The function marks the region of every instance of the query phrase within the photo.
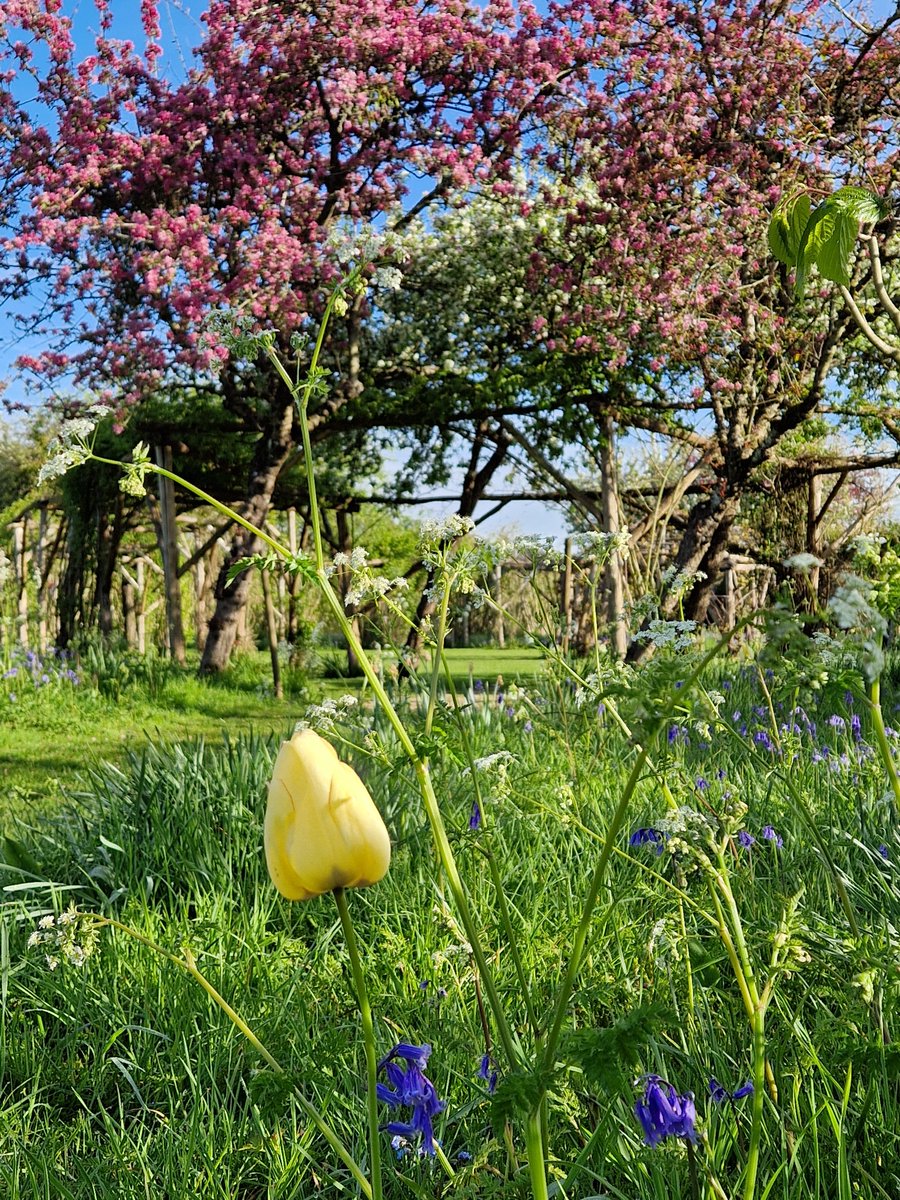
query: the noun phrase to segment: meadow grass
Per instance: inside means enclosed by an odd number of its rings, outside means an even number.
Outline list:
[[[216,743],[157,739],[117,751],[114,765],[82,765],[67,808],[32,825],[6,828],[0,985],[0,1194],[16,1200],[209,1196],[243,1200],[358,1194],[347,1172],[301,1113],[291,1085],[316,1104],[366,1167],[364,1052],[340,924],[330,897],[295,905],[278,898],[267,877],[260,841],[266,787],[278,741],[299,713],[252,700],[222,742],[218,703],[236,705],[235,689],[207,689]],[[860,698],[840,683],[800,696],[795,682],[717,668],[708,692],[687,695],[661,738],[635,796],[627,831],[665,824],[667,790],[684,809],[719,815],[755,839],[727,841],[727,871],[753,960],[762,978],[779,932],[784,944],[768,1019],[770,1086],[766,1088],[758,1196],[799,1200],[900,1195],[900,1059],[891,1041],[897,1019],[897,926],[900,913],[900,843]],[[559,1197],[667,1198],[690,1195],[685,1144],[677,1138],[648,1149],[634,1114],[636,1080],[651,1072],[694,1094],[705,1143],[698,1150],[728,1196],[738,1195],[747,1152],[749,1099],[713,1104],[709,1079],[734,1092],[751,1074],[750,1032],[726,949],[709,922],[710,892],[694,858],[622,837],[602,891],[551,1088],[552,1187]],[[606,702],[548,672],[519,689],[470,693],[464,708],[440,704],[429,743],[442,809],[500,991],[518,1036],[545,1023],[581,911],[585,888],[634,751],[608,706],[636,728],[654,687],[652,671],[612,688]],[[398,1041],[433,1045],[429,1074],[446,1104],[435,1130],[455,1176],[403,1146],[394,1157],[385,1134],[387,1196],[527,1196],[530,1188],[523,1152],[507,1128],[530,1081],[509,1070],[484,1011],[470,950],[449,902],[413,780],[389,726],[365,705],[349,724],[325,730],[361,771],[388,824],[395,847],[391,871],[377,887],[350,894],[383,1053]],[[70,904],[123,922],[176,956],[188,944],[199,966],[289,1072],[280,1080],[186,972],[121,932],[106,928],[84,966],[46,967],[41,947],[25,948],[37,920]],[[491,864],[503,885],[515,946],[504,933]],[[500,1076],[494,1096],[478,1071],[487,1053]],[[483,823],[471,830],[474,757]],[[412,730],[423,719],[410,685],[404,705]],[[850,722],[863,711],[858,741]],[[85,728],[99,720],[85,705]]]

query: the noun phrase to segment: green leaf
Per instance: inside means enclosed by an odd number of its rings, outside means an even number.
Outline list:
[[[775,257],[787,266],[792,268],[796,265],[800,243],[809,219],[811,205],[807,193],[797,193],[777,207],[770,221],[768,231],[768,242],[770,250]]]
[[[558,1074],[552,1070],[544,1071],[536,1070],[529,1072],[512,1072],[504,1076],[491,1100],[490,1118],[493,1130],[497,1136],[501,1135],[505,1123],[533,1110],[537,1105],[544,1094],[553,1089]]]
[[[850,282],[849,265],[859,231],[859,221],[848,212],[838,209],[835,214],[829,237],[820,239],[815,254],[815,261],[822,275],[827,279],[846,287]]]
[[[839,208],[863,224],[873,224],[889,215],[890,208],[888,203],[880,197],[867,189],[850,185],[839,188],[830,198]]]
[[[672,1014],[657,1002],[638,1006],[618,1019],[611,1025],[603,1028],[581,1030],[569,1035],[565,1042],[565,1052],[568,1059],[580,1066],[589,1082],[607,1091],[621,1090],[623,1074],[637,1067],[642,1058],[645,1047],[653,1041],[659,1031],[672,1021]]]
[[[18,872],[41,878],[41,867],[22,843],[3,834],[0,838],[0,870],[4,865]]]

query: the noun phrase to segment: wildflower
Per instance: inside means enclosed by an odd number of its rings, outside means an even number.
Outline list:
[[[768,734],[765,730],[757,730],[753,738],[754,743],[769,751],[774,751],[774,746]]]
[[[695,781],[697,789],[701,791],[709,789],[709,783],[704,777],[700,776]]]
[[[379,812],[355,770],[341,761],[333,747],[311,729],[302,729],[281,746],[269,787],[264,836],[267,867],[275,887],[288,899],[308,899],[340,887],[361,887],[380,881],[390,864],[390,839]]]
[[[843,730],[845,727],[845,719],[838,714],[833,714],[828,718],[827,722],[829,725],[837,730]]]
[[[524,722],[523,727],[523,731],[526,733],[531,733],[533,730],[533,722],[529,719]]]
[[[435,1152],[432,1119],[444,1109],[444,1104],[438,1097],[433,1084],[423,1073],[431,1052],[431,1045],[417,1046],[401,1043],[394,1046],[378,1065],[378,1070],[385,1070],[390,1086],[381,1083],[377,1085],[378,1098],[392,1108],[403,1106],[412,1109],[410,1122],[389,1122],[385,1127],[386,1131],[402,1138],[421,1137],[423,1151],[432,1156]],[[406,1063],[402,1068],[396,1060]]]
[[[748,849],[754,845],[756,840],[747,830],[740,830],[737,836],[737,839],[741,847],[745,849]]]
[[[851,717],[850,725],[851,731],[854,741],[859,742],[861,739],[861,719],[858,714],[854,713]]]
[[[478,1073],[478,1077],[487,1082],[487,1089],[489,1094],[494,1094],[497,1085],[498,1077],[498,1072],[493,1059],[489,1052],[482,1057]]]
[[[477,797],[473,802],[468,824],[469,831],[475,831],[480,828],[482,817],[480,806]]]
[[[657,855],[662,853],[664,843],[666,835],[657,829],[650,827],[636,829],[629,838],[629,846],[634,847],[650,844],[655,845]]]
[[[889,861],[889,852],[887,847],[884,843],[878,846],[878,853],[885,861]]]
[[[683,1137],[696,1145],[697,1137],[695,1127],[696,1112],[693,1095],[689,1092],[680,1097],[672,1085],[655,1074],[646,1077],[644,1097],[636,1102],[634,1111],[643,1129],[645,1144],[654,1147],[667,1137]]]
[[[455,1160],[458,1165],[463,1165],[471,1162],[473,1157],[471,1153],[465,1150],[462,1150],[457,1153]]]
[[[783,838],[777,834],[773,827],[770,825],[766,825],[763,829],[762,834],[763,838],[774,843],[776,848],[780,849],[783,845]]]
[[[711,1098],[714,1104],[723,1104],[726,1100],[733,1102],[752,1094],[754,1090],[753,1084],[749,1081],[731,1093],[713,1077],[709,1082],[709,1089]]]

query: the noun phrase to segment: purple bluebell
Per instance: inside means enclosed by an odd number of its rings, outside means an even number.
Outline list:
[[[505,715],[510,719],[515,717],[515,709],[511,706],[507,705],[505,709]]]
[[[471,1153],[465,1150],[460,1150],[455,1157],[455,1161],[457,1165],[464,1165],[472,1161],[473,1157]]]
[[[716,770],[716,777],[719,781],[726,779],[726,771],[721,767]]]
[[[438,1097],[434,1085],[423,1073],[432,1050],[429,1044],[419,1046],[399,1043],[378,1063],[378,1070],[387,1074],[388,1084],[377,1083],[377,1097],[392,1108],[401,1107],[411,1108],[410,1120],[406,1122],[391,1121],[384,1128],[388,1133],[403,1138],[421,1137],[422,1149],[428,1155],[434,1155],[435,1147],[432,1120],[446,1107]]]
[[[524,722],[523,727],[523,731],[526,733],[531,733],[533,730],[533,722],[529,719]]]
[[[478,1076],[487,1083],[487,1089],[489,1094],[495,1094],[498,1078],[498,1072],[493,1059],[490,1053],[486,1053],[481,1059]]]
[[[754,743],[769,751],[774,750],[774,746],[768,734],[765,730],[757,730],[753,738]]]
[[[738,842],[742,848],[748,849],[754,845],[756,840],[755,837],[746,830],[740,830],[737,836]]]
[[[472,804],[468,825],[469,831],[475,831],[479,829],[482,821],[482,815],[479,803],[476,797]]]
[[[783,838],[779,835],[777,833],[771,825],[766,825],[763,829],[762,834],[763,838],[774,843],[775,847],[780,849],[783,845]]]
[[[709,789],[709,784],[707,780],[702,776],[698,776],[695,782],[698,790],[703,791]]]
[[[654,1147],[667,1137],[682,1137],[696,1145],[697,1137],[695,1127],[696,1113],[693,1095],[689,1092],[679,1096],[672,1085],[655,1074],[645,1078],[645,1089],[643,1097],[636,1102],[634,1110],[643,1130],[645,1144]]]
[[[752,1094],[754,1090],[753,1084],[749,1081],[731,1093],[713,1077],[709,1082],[709,1089],[712,1102],[716,1104],[721,1104],[727,1101],[735,1101]]]
[[[827,720],[827,722],[830,726],[839,731],[844,729],[846,724],[844,718],[838,714],[832,714]]]
[[[629,846],[634,847],[638,847],[649,844],[654,845],[657,855],[662,853],[666,835],[654,828],[650,827],[637,828],[630,836],[629,841]]]
[[[473,683],[473,692],[476,694],[480,694],[484,692],[484,682],[480,679],[476,679]]]
[[[861,740],[861,719],[859,714],[854,713],[851,717],[850,726],[853,739],[857,742]]]
[[[889,858],[889,853],[888,848],[885,843],[878,846],[878,854],[887,862]]]

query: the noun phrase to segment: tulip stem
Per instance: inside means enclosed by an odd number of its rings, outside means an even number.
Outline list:
[[[370,1151],[370,1169],[372,1189],[372,1200],[382,1200],[382,1185],[377,1088],[377,1058],[373,1018],[367,991],[364,972],[346,893],[343,888],[337,887],[333,892],[350,958],[353,977],[362,1022],[367,1072],[367,1105]]]

